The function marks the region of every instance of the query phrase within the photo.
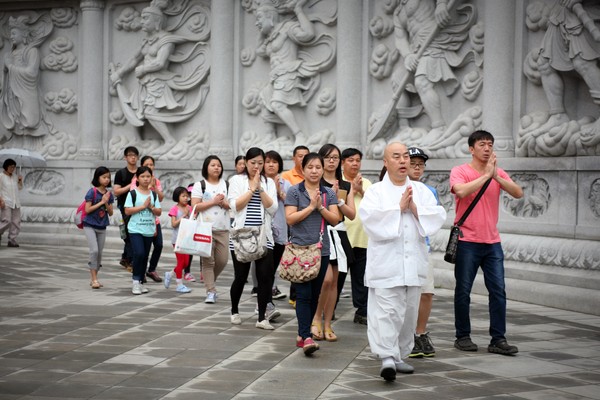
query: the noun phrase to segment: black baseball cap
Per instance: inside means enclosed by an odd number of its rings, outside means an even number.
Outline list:
[[[410,158],[416,157],[420,157],[424,159],[424,161],[427,161],[429,157],[428,157],[422,149],[415,147],[409,147],[408,150]]]

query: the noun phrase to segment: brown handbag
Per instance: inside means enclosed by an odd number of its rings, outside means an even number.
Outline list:
[[[281,279],[294,283],[301,283],[310,281],[316,278],[319,273],[321,265],[321,253],[324,229],[324,219],[322,219],[319,242],[311,245],[298,245],[291,243],[287,243],[283,254],[280,261],[279,270],[279,275]]]

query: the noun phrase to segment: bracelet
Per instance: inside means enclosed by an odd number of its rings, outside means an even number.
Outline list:
[[[321,206],[318,210],[320,212],[326,208],[322,205]]]
[[[262,188],[262,187],[259,189],[259,193],[262,193],[266,191]]]
[[[338,202],[338,207],[341,207],[345,205],[345,201],[343,199],[339,199]]]

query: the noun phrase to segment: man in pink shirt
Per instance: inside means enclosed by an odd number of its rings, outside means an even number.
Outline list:
[[[478,347],[470,338],[471,329],[470,320],[470,292],[479,267],[482,268],[485,284],[489,292],[490,334],[492,338],[488,348],[488,352],[506,355],[512,355],[518,352],[518,347],[509,345],[505,337],[506,327],[506,299],[504,275],[504,256],[497,226],[499,211],[500,190],[503,190],[513,197],[520,198],[524,195],[522,188],[513,181],[504,170],[498,167],[496,155],[493,150],[494,138],[488,131],[479,130],[471,134],[468,140],[469,149],[472,155],[472,162],[452,168],[450,175],[450,185],[456,199],[456,223],[464,213],[486,181],[492,179],[489,186],[464,223],[461,227],[463,236],[459,239],[455,270],[456,283],[454,301],[456,340],[454,346],[461,351],[477,351]]]

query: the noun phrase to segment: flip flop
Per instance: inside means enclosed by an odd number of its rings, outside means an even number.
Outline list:
[[[335,334],[332,329],[326,329],[324,333],[324,337],[326,341],[330,342],[334,342],[338,340],[337,336]]]
[[[314,321],[311,325],[311,332],[313,339],[318,341],[323,340],[323,334],[322,327],[320,323],[314,323]]]

